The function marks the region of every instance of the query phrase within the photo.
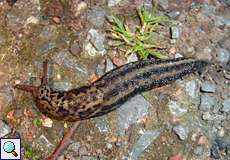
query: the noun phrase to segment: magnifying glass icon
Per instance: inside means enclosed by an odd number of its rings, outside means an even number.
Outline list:
[[[3,148],[5,152],[10,153],[15,157],[19,156],[18,155],[15,150],[15,146],[13,142],[9,141],[8,141],[4,143]]]

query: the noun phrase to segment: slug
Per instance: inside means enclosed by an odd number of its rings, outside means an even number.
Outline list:
[[[40,86],[27,85],[19,84],[14,87],[31,93],[40,112],[53,119],[68,121],[76,121],[83,120],[104,115],[116,109],[121,106],[121,104],[137,94],[159,87],[169,84],[191,73],[204,70],[203,69],[210,63],[204,60],[197,60],[193,58],[175,58],[177,59],[157,60],[150,59],[133,62],[119,67],[109,72],[90,85],[85,86],[67,91],[56,91],[47,85],[47,60],[43,64],[43,73],[42,82]]]

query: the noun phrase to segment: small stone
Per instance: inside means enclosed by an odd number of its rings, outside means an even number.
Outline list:
[[[144,150],[160,135],[160,131],[156,131],[158,130],[154,131],[144,131],[144,132],[138,140],[134,145],[132,149],[129,154],[129,159],[134,160],[138,160],[139,158],[139,157]]]
[[[56,47],[56,43],[54,42],[49,42],[47,43],[48,42],[44,43],[41,47],[40,46],[38,50],[40,51],[38,52],[45,53],[52,49]]]
[[[42,119],[42,126],[51,128],[53,125],[53,121],[49,118],[44,118],[46,119]]]
[[[207,137],[203,135],[201,136],[200,136],[197,143],[198,145],[202,145],[207,146],[209,143],[209,141]]]
[[[201,102],[199,108],[201,111],[209,111],[213,109],[213,108],[217,103],[217,101],[215,97],[209,95],[203,94],[205,95],[201,95]]]
[[[222,107],[221,111],[228,113],[230,113],[230,99],[228,99],[224,100],[224,102],[222,104],[223,107]]]
[[[183,114],[187,112],[187,109],[183,108],[175,101],[171,101],[173,100],[169,101],[168,105],[166,106],[168,106],[170,111],[172,115],[178,116],[182,116]]]
[[[81,52],[81,46],[80,48],[79,43],[76,42],[74,43],[70,46],[70,52],[74,55],[79,55]]]
[[[197,98],[199,95],[198,84],[196,80],[192,80],[185,83],[185,90],[188,95],[193,98]]]
[[[168,0],[159,0],[159,5],[165,10],[167,10],[168,6],[169,8]]]
[[[203,155],[204,149],[202,146],[198,146],[194,149],[193,153],[197,156],[199,156]]]
[[[219,48],[217,51],[217,59],[220,63],[221,62],[225,63],[229,61],[230,55],[228,50],[223,48]]]
[[[88,75],[87,69],[78,61],[77,60],[67,49],[64,49],[60,51],[53,56],[53,58],[54,62],[55,62],[60,65],[63,65],[68,68],[75,70],[79,73],[80,73],[84,76]]]
[[[175,155],[174,155],[168,158],[168,160],[183,160],[183,156],[179,154]]]
[[[142,95],[136,95],[136,96],[131,98],[131,99],[126,102],[119,108],[117,110],[118,118],[117,116],[118,122],[118,132],[120,135],[124,135],[127,128],[129,128],[130,125],[135,123],[140,119],[146,115],[147,115],[150,104]]]
[[[178,11],[171,11],[173,12],[169,12],[167,15],[171,18],[174,19],[178,17],[180,14],[180,12]]]
[[[105,11],[103,9],[99,8],[93,8],[93,9],[89,11],[87,18],[88,20],[94,27],[99,28],[103,27],[105,20]]]
[[[96,69],[96,75],[100,77],[104,75],[105,73],[105,64],[97,64]]]
[[[189,133],[189,129],[180,125],[176,126],[173,128],[173,130],[178,136],[180,140],[184,140],[187,139]]]
[[[87,155],[88,153],[86,146],[81,146],[79,149],[79,153],[80,157],[82,155]]]
[[[230,18],[228,18],[221,16],[215,16],[214,21],[215,26],[219,27],[226,26],[230,26]]]
[[[62,90],[67,91],[71,89],[72,89],[72,83],[66,80],[67,81],[63,81],[55,82],[53,83],[53,87],[57,90],[64,91]]]
[[[118,3],[122,1],[123,0],[107,0],[107,3],[109,7],[113,7],[117,5]]]
[[[5,136],[11,132],[11,128],[4,122],[1,120],[0,121],[0,137],[4,137]]]
[[[113,146],[111,145],[113,144],[107,143],[106,145],[108,149],[112,149]]]
[[[211,157],[217,159],[219,159],[221,156],[221,152],[224,151],[226,152],[227,150],[227,148],[230,144],[230,143],[226,142],[224,139],[218,138],[214,141],[214,142],[211,148]]]
[[[127,58],[127,63],[134,62],[138,61],[138,59],[137,55],[133,53],[134,54],[129,55]]]
[[[87,3],[83,1],[80,1],[80,2],[77,0],[73,1],[73,2],[71,6],[71,9],[75,17],[76,17],[83,13],[87,8]]]
[[[175,58],[182,58],[184,56],[179,53],[176,53],[175,56]]]
[[[55,23],[59,24],[61,21],[59,17],[53,17],[52,19]]]
[[[106,58],[106,71],[104,72],[108,72],[111,71],[114,67],[113,63],[110,58]]]
[[[98,117],[94,118],[95,124],[96,122],[96,127],[98,128],[100,132],[108,132],[109,130],[108,126],[106,125],[108,125],[106,121],[105,116],[100,116],[102,117]]]
[[[171,34],[171,38],[174,39],[178,39],[180,36],[180,32],[178,27],[174,26],[170,28]]]
[[[203,84],[202,82],[201,89],[204,93],[205,92],[214,93],[216,89],[216,85],[213,83],[209,81],[205,81]]]
[[[223,115],[217,114],[210,114],[210,112],[206,112],[202,115],[202,119],[205,120],[210,121],[214,121],[219,122],[226,119],[227,118]]]
[[[84,51],[84,52],[90,56],[95,57],[93,56],[100,55],[104,55],[106,52],[104,43],[105,41],[105,34],[103,34],[98,31],[94,29],[90,29],[88,33],[88,35],[86,39],[86,40],[83,45]]]
[[[54,146],[44,135],[41,135],[36,141],[36,143],[37,147],[38,147],[43,151],[48,153],[50,149],[51,150]]]

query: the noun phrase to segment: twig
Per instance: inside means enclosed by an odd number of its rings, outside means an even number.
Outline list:
[[[47,159],[48,160],[56,160],[58,157],[70,144],[71,139],[76,130],[79,126],[81,123],[81,121],[78,121],[73,124],[73,125],[65,135],[54,151]]]

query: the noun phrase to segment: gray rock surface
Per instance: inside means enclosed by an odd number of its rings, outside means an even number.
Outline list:
[[[4,122],[1,120],[0,121],[0,137],[1,137],[5,136],[11,132],[11,128]]]
[[[167,106],[168,106],[170,111],[172,115],[179,116],[181,116],[187,112],[187,109],[180,106],[181,105],[177,103],[179,102],[173,101],[172,100],[168,102]]]
[[[171,38],[174,39],[178,39],[180,36],[180,32],[178,27],[177,26],[173,26],[170,28],[171,34]]]
[[[199,88],[198,84],[196,80],[192,80],[185,83],[185,88],[186,94],[193,98],[197,98],[199,96],[199,92],[198,88]]]
[[[223,101],[222,106],[223,106],[221,110],[224,112],[229,113],[230,113],[230,99],[227,99]]]
[[[125,134],[125,130],[132,124],[136,123],[137,121],[138,120],[144,116],[148,113],[148,109],[150,105],[150,103],[141,95],[136,95],[136,96],[132,98],[128,101],[123,104],[117,111],[118,117],[117,116],[118,122],[118,134],[123,135]]]
[[[189,130],[190,129],[181,125],[178,125],[174,127],[173,130],[178,136],[180,140],[184,140],[188,138]]]
[[[53,60],[60,65],[63,65],[68,68],[75,70],[79,73],[80,73],[85,76],[88,74],[87,69],[77,61],[77,59],[73,56],[71,54],[67,49],[63,49],[65,50],[62,50],[57,53],[53,56]]]
[[[96,122],[96,127],[98,128],[100,132],[108,132],[109,130],[107,123],[105,119],[106,116],[100,116],[102,117],[98,117],[94,118],[95,124]]]
[[[110,58],[106,58],[106,68],[105,72],[108,72],[112,70],[113,68],[114,70],[114,66],[113,63]]]
[[[201,95],[201,101],[199,109],[203,111],[209,111],[213,109],[213,108],[217,103],[217,101],[215,97],[205,94]]]
[[[94,8],[88,12],[88,14],[87,18],[90,23],[96,28],[98,28],[103,27],[105,20],[105,11],[103,9],[99,8]]]
[[[64,81],[56,81],[53,83],[53,87],[57,90],[63,91],[67,91],[71,89],[72,89],[72,83],[66,80]]]
[[[160,135],[160,131],[156,130],[154,131],[144,131],[144,132],[137,141],[134,145],[134,146],[130,152],[129,155],[129,159],[134,160],[138,160],[139,158],[139,157],[144,150]]]
[[[203,84],[202,82],[201,89],[203,92],[207,92],[214,93],[216,89],[216,85],[213,83],[209,81],[205,81]]]
[[[12,29],[16,29],[16,30],[24,27],[28,24],[35,24],[39,23],[40,19],[40,4],[39,0],[25,0],[21,1],[17,1],[17,3],[15,3],[14,7],[10,9],[6,16],[8,20],[7,23],[8,26]],[[21,12],[22,11],[24,12]]]
[[[224,63],[228,62],[228,61],[230,58],[230,54],[228,50],[223,48],[219,48],[217,51],[217,60],[220,62],[224,62]]]
[[[122,1],[123,0],[107,0],[107,3],[109,7],[113,7],[117,5],[118,3]]]

